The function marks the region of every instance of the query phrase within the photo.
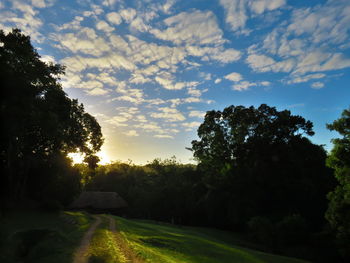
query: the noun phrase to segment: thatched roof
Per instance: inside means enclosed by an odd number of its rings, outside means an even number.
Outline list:
[[[126,201],[122,198],[115,192],[105,192],[89,191],[85,191],[87,192],[82,192],[80,196],[72,203],[70,207],[72,208],[79,209],[87,208],[100,209],[113,209],[126,207],[127,205]]]

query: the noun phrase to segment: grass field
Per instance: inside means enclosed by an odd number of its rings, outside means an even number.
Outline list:
[[[102,222],[93,235],[89,249],[90,258],[89,263],[123,263],[127,261],[123,254],[126,250],[125,245],[136,257],[136,262],[169,263],[288,263],[301,263],[306,261],[269,254],[250,249],[244,248],[244,242],[231,233],[214,229],[176,226],[152,221],[138,220],[131,220],[118,217],[113,217],[116,221],[118,232],[122,242],[116,240],[108,225],[107,217],[101,215]],[[92,219],[89,214],[77,212],[66,212],[59,214],[31,212],[13,213],[0,221],[0,263],[16,262],[41,263],[72,263],[74,251],[78,248],[84,234],[91,224]],[[125,247],[119,247],[120,243]]]
[[[49,262],[51,263],[72,262],[74,251],[79,244],[83,235],[89,226],[91,219],[88,214],[77,212],[51,213],[34,212],[16,212],[8,215],[0,220],[0,263],[27,262],[44,263]]]
[[[127,220],[116,216],[118,228],[131,247],[143,258],[148,262],[167,263],[178,263],[182,262],[191,263],[269,263],[301,263],[306,261],[290,258],[269,254],[234,245],[240,242],[227,232],[212,229],[208,229],[189,227],[180,227],[148,221],[136,220]]]

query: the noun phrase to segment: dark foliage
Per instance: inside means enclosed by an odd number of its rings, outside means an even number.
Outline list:
[[[201,140],[191,142],[194,155],[199,161],[199,166],[205,175],[204,181],[207,188],[207,194],[204,200],[206,207],[212,207],[213,211],[208,211],[208,223],[220,224],[227,228],[242,230],[250,218],[258,216],[268,217],[275,221],[280,220],[287,215],[298,214],[304,218],[314,230],[319,230],[324,223],[323,216],[327,206],[326,195],[333,186],[332,170],[325,166],[326,153],[322,147],[312,143],[304,135],[313,135],[312,123],[299,116],[293,116],[288,110],[280,111],[263,104],[259,108],[238,106],[233,106],[226,108],[222,111],[213,111],[207,112],[204,122],[198,129],[198,135]],[[218,215],[221,221],[214,222]]]
[[[156,158],[154,161],[144,166],[138,166],[130,164],[120,163],[115,163],[97,168],[95,174],[86,186],[87,190],[111,191],[115,191],[123,197],[129,204],[128,212],[128,216],[161,220],[179,224],[199,224],[195,215],[197,210],[196,206],[199,194],[197,189],[200,182],[200,177],[194,165],[185,165],[177,163],[175,159],[170,159],[162,161]],[[80,165],[81,173],[88,173],[88,170]]]
[[[84,111],[84,107],[75,100],[71,100],[64,92],[59,82],[59,76],[64,73],[64,69],[61,65],[43,62],[39,55],[30,43],[30,38],[22,34],[20,30],[16,29],[7,34],[0,30],[0,69],[1,95],[1,110],[2,134],[0,143],[1,147],[0,158],[2,204],[14,203],[28,195],[36,196],[39,201],[50,199],[65,203],[71,197],[67,197],[78,189],[75,171],[71,169],[66,158],[68,152],[78,151],[90,156],[100,149],[103,141],[100,127],[95,118]],[[62,190],[68,188],[67,192]]]
[[[340,118],[336,120],[331,124],[327,125],[328,129],[337,131],[342,137],[333,140],[334,147],[332,150],[330,155],[327,160],[327,164],[335,170],[335,176],[337,180],[337,184],[334,190],[328,194],[329,203],[329,207],[326,214],[326,217],[335,231],[337,236],[337,242],[341,253],[346,259],[350,260],[350,109],[344,110]]]

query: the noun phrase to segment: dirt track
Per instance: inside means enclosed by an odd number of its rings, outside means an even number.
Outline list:
[[[135,254],[135,252],[131,249],[127,243],[121,235],[117,230],[116,225],[116,220],[114,219],[110,216],[106,216],[109,220],[109,227],[110,231],[114,234],[115,240],[122,253],[123,253],[128,262],[135,263],[141,263],[145,261],[143,260]]]
[[[101,223],[101,219],[100,216],[93,216],[96,220],[90,227],[83,237],[81,243],[79,247],[75,253],[73,263],[87,263],[88,261],[88,256],[87,254],[89,247],[90,242],[93,235],[96,229],[99,225]]]
[[[135,253],[129,246],[122,236],[117,230],[116,224],[116,220],[109,216],[102,216],[109,220],[109,229],[113,234],[114,240],[127,261],[131,263],[142,263],[145,261],[138,257]],[[83,237],[81,243],[79,247],[76,251],[74,257],[73,263],[88,263],[89,256],[88,253],[90,243],[95,231],[102,221],[101,216],[97,215],[93,216],[96,220],[90,227]]]

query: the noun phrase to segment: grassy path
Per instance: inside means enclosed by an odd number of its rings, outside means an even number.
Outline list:
[[[73,263],[87,263],[88,261],[88,251],[91,239],[97,227],[101,224],[101,220],[100,216],[93,216],[96,220],[90,227],[83,237],[80,245],[75,254],[74,258]]]
[[[141,258],[137,256],[119,232],[116,225],[116,219],[110,216],[104,215],[96,215],[93,216],[96,220],[90,227],[82,239],[79,248],[76,250],[73,263],[93,263],[97,262],[110,263],[141,263],[145,262]]]
[[[109,220],[109,228],[111,232],[112,232],[115,238],[115,240],[121,252],[124,256],[126,260],[126,262],[135,263],[141,263],[145,261],[143,260],[135,254],[135,253],[130,247],[125,240],[117,230],[116,224],[116,220],[110,216],[106,216]]]

